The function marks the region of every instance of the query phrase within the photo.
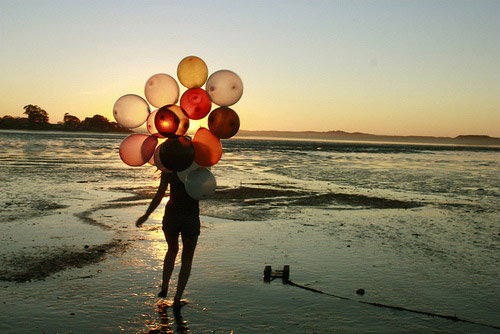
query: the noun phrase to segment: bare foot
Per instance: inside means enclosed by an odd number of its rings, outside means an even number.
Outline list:
[[[188,304],[187,300],[183,299],[182,300],[180,299],[174,298],[174,303],[173,301],[172,307],[175,309],[179,309],[183,306],[187,304]]]
[[[163,298],[165,298],[167,295],[167,290],[169,289],[165,288],[162,288],[160,292],[158,293],[158,297]]]

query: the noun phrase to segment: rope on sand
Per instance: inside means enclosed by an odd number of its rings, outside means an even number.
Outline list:
[[[341,296],[326,292],[313,288],[298,284],[288,280],[284,283],[310,291],[326,295],[335,297],[343,300],[347,300],[361,303],[371,305],[377,307],[387,308],[401,311],[405,311],[419,314],[446,319],[458,322],[463,322],[483,326],[500,330],[499,326],[492,325],[481,323],[475,321],[463,319],[456,316],[446,315],[430,312],[415,310],[403,307],[389,305],[373,302],[362,301]]]

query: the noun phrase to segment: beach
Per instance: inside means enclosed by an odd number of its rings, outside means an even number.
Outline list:
[[[157,298],[163,258],[167,247],[160,226],[166,199],[141,229],[134,227],[135,221],[145,210],[158,182],[157,173],[150,167],[130,168],[119,160],[117,149],[122,137],[115,135],[89,135],[84,139],[68,135],[38,135],[29,140],[22,132],[9,132],[2,135],[2,181],[8,190],[2,197],[2,246],[0,256],[1,296],[0,331],[7,333],[37,332],[42,333],[166,333],[177,332],[212,333],[498,333],[498,288],[500,233],[497,225],[499,184],[495,176],[500,167],[498,149],[424,149],[411,146],[356,145],[319,143],[289,144],[277,141],[237,140],[227,142],[222,160],[212,168],[219,185],[214,197],[201,203],[201,233],[190,280],[185,293],[187,303],[177,315],[171,307],[172,292],[165,299]],[[275,270],[290,265],[290,281],[325,293],[320,293],[285,284],[278,278],[269,283],[263,282],[263,270],[267,264]],[[367,302],[456,317],[461,321],[372,305]],[[176,287],[178,265],[170,286]]]

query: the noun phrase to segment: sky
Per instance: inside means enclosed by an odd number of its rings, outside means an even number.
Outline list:
[[[152,1],[70,0],[50,1],[0,0],[0,115],[22,116],[24,105],[37,104],[49,113],[51,123],[61,122],[66,112],[83,119],[98,114],[113,120],[112,111],[114,103],[121,95],[136,94],[144,97],[144,86],[148,78],[157,73],[166,73],[176,77],[177,64],[186,56],[194,55],[204,59],[211,73],[221,69],[230,69],[240,76],[245,87],[241,100],[231,107],[239,114],[242,130],[341,131],[389,135],[455,136],[465,134],[500,136],[500,1],[474,0],[412,0],[304,0]]]

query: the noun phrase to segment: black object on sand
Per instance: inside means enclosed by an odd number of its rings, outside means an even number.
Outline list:
[[[496,329],[500,329],[499,326],[492,325],[460,318],[455,315],[448,315],[425,311],[411,309],[403,307],[390,305],[374,302],[365,301],[353,299],[349,297],[340,296],[335,294],[326,292],[307,286],[295,283],[289,279],[290,269],[288,265],[284,266],[283,270],[279,270],[273,271],[270,265],[265,266],[263,280],[268,283],[277,278],[282,278],[282,283],[297,287],[306,290],[334,297],[341,299],[384,308],[415,313],[420,314],[447,319],[453,321],[458,321],[478,325]],[[359,289],[355,292],[359,295],[364,295],[365,291],[364,289]]]
[[[265,282],[270,282],[275,279],[278,278],[282,278],[282,280],[283,284],[287,284],[289,283],[289,279],[290,271],[289,265],[285,265],[283,269],[284,270],[280,270],[272,271],[272,266],[266,266],[264,270],[264,274],[263,278]]]

